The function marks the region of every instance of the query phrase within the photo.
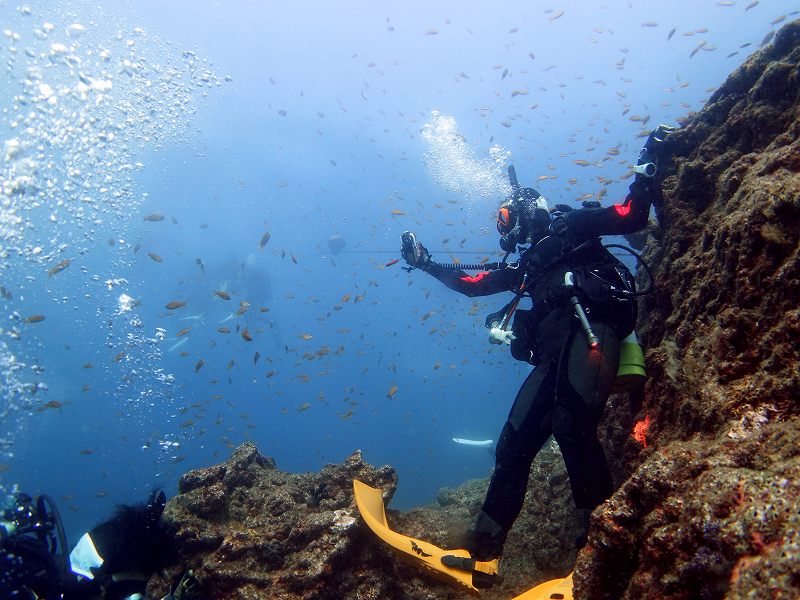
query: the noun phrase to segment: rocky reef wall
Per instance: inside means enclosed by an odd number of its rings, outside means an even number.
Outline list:
[[[357,451],[341,465],[330,465],[319,473],[291,474],[279,470],[273,460],[260,454],[253,444],[243,444],[227,462],[186,473],[179,482],[179,495],[169,501],[163,516],[163,523],[173,531],[180,562],[149,582],[148,596],[161,598],[187,567],[193,569],[202,596],[218,600],[283,598],[287,599],[356,597],[370,599],[397,597],[395,581],[369,556],[368,532],[357,521],[353,503],[352,480],[357,478],[373,486],[383,488],[389,500],[397,487],[396,473],[389,467],[376,469],[364,463]]]
[[[588,547],[581,552],[576,567],[576,599],[800,597],[800,255],[800,20],[783,27],[771,45],[752,56],[714,93],[703,110],[689,118],[671,140],[670,155],[660,174],[663,200],[657,207],[658,225],[651,228],[644,255],[653,266],[659,290],[642,301],[639,334],[646,351],[649,378],[639,416],[647,447],[632,457],[630,440],[613,436],[617,422],[606,423],[610,453],[629,457],[625,470],[632,474],[608,503],[594,512]]]

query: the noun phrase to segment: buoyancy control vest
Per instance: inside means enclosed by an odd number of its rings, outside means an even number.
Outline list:
[[[593,238],[574,248],[568,248],[561,236],[551,236],[542,240],[524,256],[526,272],[531,283],[526,292],[533,301],[533,309],[515,311],[512,329],[515,338],[511,344],[511,352],[516,359],[535,364],[540,358],[534,345],[537,329],[542,320],[553,310],[570,305],[573,295],[579,298],[588,319],[608,323],[614,328],[620,339],[627,338],[633,331],[637,316],[636,290],[633,276],[624,264],[611,254],[598,238]],[[564,277],[567,272],[572,272],[574,285],[568,288],[564,284]]]

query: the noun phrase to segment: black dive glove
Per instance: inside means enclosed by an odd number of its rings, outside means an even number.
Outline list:
[[[166,494],[161,490],[154,490],[150,496],[146,506],[146,518],[148,527],[154,530],[158,529],[161,517],[163,513],[166,503]]]
[[[630,191],[638,195],[647,194],[651,195],[655,193],[656,189],[654,177],[657,172],[659,159],[663,154],[667,145],[665,141],[670,134],[676,130],[676,128],[662,124],[652,131],[641,150],[636,165],[633,170],[636,175],[635,180],[630,187]]]
[[[431,260],[430,254],[424,246],[416,240],[416,235],[412,232],[404,232],[401,236],[402,247],[401,248],[401,255],[410,267],[425,270],[429,267]]]
[[[657,171],[657,162],[665,147],[665,141],[670,134],[674,132],[677,128],[661,124],[649,135],[642,149],[641,149],[637,163],[633,170],[637,175],[648,179],[654,177]]]

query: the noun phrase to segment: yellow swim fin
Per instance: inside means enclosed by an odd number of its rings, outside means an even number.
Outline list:
[[[468,551],[464,549],[445,550],[425,541],[409,537],[391,530],[387,523],[382,493],[380,489],[373,488],[357,480],[353,481],[356,504],[365,522],[376,535],[399,552],[401,556],[438,579],[463,586],[470,592],[477,595],[480,591],[473,584],[473,571],[493,575],[498,574],[498,559],[487,562],[472,561]],[[459,565],[464,568],[455,568],[444,563]]]
[[[561,579],[557,579],[542,583],[518,596],[511,600],[573,600],[573,596],[572,592],[573,586],[572,572],[565,578]]]

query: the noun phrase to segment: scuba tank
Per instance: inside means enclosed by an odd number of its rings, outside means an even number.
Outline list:
[[[612,387],[612,393],[626,393],[640,389],[646,381],[646,373],[643,352],[639,343],[634,329],[627,337],[620,341],[619,348],[619,365],[617,374]],[[573,295],[570,300],[587,338],[587,342],[592,350],[599,349],[599,340],[592,330],[583,308],[577,296]],[[565,286],[572,291],[574,285],[573,274],[569,271],[565,276]]]

